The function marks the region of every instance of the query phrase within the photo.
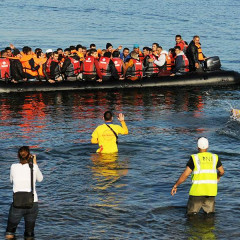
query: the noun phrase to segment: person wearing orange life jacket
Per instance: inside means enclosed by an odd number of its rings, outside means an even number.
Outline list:
[[[31,79],[35,78],[39,76],[38,70],[43,61],[39,61],[40,64],[36,64],[34,60],[34,58],[36,58],[35,54],[33,53],[31,48],[27,46],[24,46],[22,50],[22,56],[20,60],[20,61],[22,64],[25,75],[27,79]]]
[[[142,52],[140,51],[139,44],[134,44],[133,48],[133,52],[136,52],[138,54],[140,62],[141,61],[143,61],[144,60],[144,56]]]
[[[61,73],[65,76],[65,80],[66,79],[70,77],[76,77],[76,79],[79,79],[80,75],[80,60],[79,56],[75,53],[71,53],[71,52],[70,48],[66,48],[64,51],[65,59],[61,69]],[[73,49],[72,51],[74,51]]]
[[[10,77],[10,62],[8,58],[6,57],[8,57],[7,52],[6,50],[2,50],[1,52],[0,63],[0,78],[6,80],[8,80]]]
[[[124,76],[126,76],[126,78],[131,80],[133,81],[141,79],[143,76],[143,63],[141,62],[137,53],[132,51],[130,55],[131,57],[131,59],[126,63],[124,72]]]
[[[157,60],[151,59],[147,60],[150,62],[153,62],[155,64],[159,67],[159,75],[170,75],[171,67],[171,60],[169,56],[167,51],[163,50],[161,46],[160,45],[157,49],[158,58]]]
[[[188,46],[187,42],[182,39],[181,35],[176,35],[175,37],[176,45],[174,46],[179,46],[184,53],[185,55],[186,53],[186,51]]]
[[[198,213],[202,208],[205,213],[209,214],[215,212],[215,197],[217,194],[217,186],[220,179],[224,174],[224,169],[221,162],[218,157],[218,155],[213,153],[207,152],[209,145],[208,139],[202,137],[198,139],[197,145],[198,149],[198,153],[191,155],[190,159],[187,164],[185,170],[179,178],[173,187],[171,191],[171,195],[173,196],[176,194],[178,186],[184,182],[192,172],[192,184],[191,188],[189,192],[189,197],[187,207],[187,215],[194,215]]]
[[[173,71],[175,67],[175,59],[176,57],[175,48],[170,48],[169,51],[168,55],[169,55],[170,60],[171,58],[171,71]]]
[[[187,57],[189,61],[189,70],[192,71],[202,72],[203,70],[201,63],[202,64],[206,58],[202,52],[200,41],[200,37],[196,35],[196,36],[193,37],[193,39],[190,43],[187,49],[186,54]]]
[[[36,52],[36,57],[33,58],[35,66],[39,66],[38,71],[37,69],[38,73],[38,77],[39,79],[43,79],[47,78],[46,68],[46,64],[47,58],[46,59],[44,52],[43,54],[42,50],[40,50]]]
[[[175,63],[175,67],[172,71],[172,74],[169,76],[181,75],[189,71],[189,63],[187,58],[181,50],[180,46],[176,46],[175,49],[176,56]]]
[[[157,57],[155,55],[151,54],[150,55],[150,50],[152,50],[148,47],[144,47],[143,50],[144,59],[143,61],[144,71],[144,75],[147,77],[151,77],[158,74],[159,70],[158,66],[152,62],[147,61],[150,59],[157,60]]]
[[[111,52],[106,52],[105,51],[104,56],[100,57],[99,62],[99,67],[102,74],[102,80],[104,81],[115,80],[119,80],[119,76],[117,71],[115,67],[115,65],[111,58],[112,58],[112,56]]]
[[[83,80],[88,81],[96,81],[96,80],[100,82],[102,81],[102,75],[101,71],[99,67],[99,63],[97,59],[98,58],[98,54],[96,49],[90,49],[89,51],[89,55],[85,57],[85,59],[82,65],[81,64],[81,68],[82,76]]]
[[[123,75],[125,67],[125,65],[123,61],[120,57],[120,52],[118,51],[114,51],[112,54],[112,60],[114,64],[119,76],[119,80],[123,80],[124,79]]]

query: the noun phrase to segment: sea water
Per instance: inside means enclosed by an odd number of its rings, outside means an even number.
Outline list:
[[[36,239],[42,240],[49,239],[239,239],[240,189],[240,177],[238,165],[240,155],[239,142],[239,134],[240,122],[230,118],[231,107],[240,108],[238,87],[225,88],[192,88],[156,89],[74,92],[28,93],[0,94],[0,140],[1,144],[0,159],[0,208],[0,234],[4,236],[9,208],[12,198],[12,187],[9,181],[9,172],[11,164],[17,161],[17,149],[23,145],[29,145],[37,157],[38,164],[44,175],[44,182],[37,184],[40,210],[35,229]],[[184,40],[190,42],[194,35],[200,35],[203,51],[206,56],[219,56],[224,69],[240,70],[239,53],[239,16],[240,4],[239,0],[207,1],[129,1],[65,1],[61,0],[43,1],[4,1],[0,1],[1,13],[0,27],[1,31],[0,48],[4,48],[12,43],[19,48],[27,45],[33,48],[40,47],[44,50],[79,44],[89,47],[90,43],[95,43],[98,48],[105,48],[106,42],[111,42],[115,48],[120,45],[132,49],[134,43],[140,44],[140,48],[157,42],[167,50],[174,45],[175,34],[181,34]],[[202,135],[209,139],[211,151],[219,155],[226,172],[219,184],[219,193],[216,199],[216,215],[211,218],[206,218],[202,215],[195,219],[188,219],[185,215],[189,189],[191,185],[190,178],[178,188],[178,192],[173,198],[170,194],[171,188],[184,169],[190,155],[197,152],[196,141]],[[97,146],[90,144],[91,134],[96,127],[102,123],[102,116],[105,110],[112,110],[115,114],[114,123],[118,124],[117,113],[124,112],[130,135],[119,137],[119,154],[112,156],[100,156],[95,153]],[[18,239],[22,239],[24,226],[22,221],[17,230]]]

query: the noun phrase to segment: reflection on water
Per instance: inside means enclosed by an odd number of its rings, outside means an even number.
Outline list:
[[[35,148],[34,153],[38,154],[38,161],[45,178],[43,184],[39,184],[38,193],[40,201],[40,212],[36,230],[37,239],[44,240],[54,235],[56,239],[90,239],[216,239],[232,225],[236,236],[239,232],[235,219],[238,215],[239,193],[235,190],[240,183],[239,171],[236,170],[240,153],[238,147],[239,122],[230,120],[225,104],[221,104],[222,99],[227,99],[230,103],[239,99],[238,90],[230,92],[222,90],[217,92],[194,89],[133,89],[118,91],[75,92],[3,94],[0,97],[0,139],[2,147],[0,162],[1,190],[0,202],[3,210],[0,214],[0,232],[4,232],[9,204],[11,200],[11,185],[9,181],[9,168],[16,158],[16,149],[21,145],[28,145]],[[171,197],[170,192],[172,185],[184,168],[190,155],[196,152],[196,141],[199,136],[207,136],[211,144],[211,150],[220,156],[226,171],[219,187],[219,197],[216,202],[217,215],[212,223],[208,219],[186,220],[185,216],[190,180],[183,184],[176,198]],[[120,112],[124,112],[130,135],[120,137],[118,154],[97,154],[95,146],[90,143],[92,131],[102,122],[103,113],[109,109],[115,113],[114,123],[119,124],[116,115]],[[228,226],[224,225],[226,211],[232,213],[227,215]],[[230,180],[235,175],[235,181]],[[19,234],[23,228],[19,227]]]
[[[96,153],[91,155],[91,159],[93,163],[93,165],[91,168],[93,175],[93,180],[96,184],[92,188],[98,192],[99,198],[98,196],[99,202],[96,206],[115,207],[120,203],[123,196],[120,198],[116,195],[115,188],[122,188],[127,185],[121,183],[120,179],[127,175],[128,171],[128,159],[118,160],[118,153],[110,154],[98,154]],[[103,189],[105,191],[99,191]]]
[[[199,239],[206,240],[214,240],[219,239],[216,237],[215,230],[216,232],[215,225],[215,219],[214,215],[210,216],[198,215],[200,216],[193,216],[187,220],[186,224],[187,228],[187,232],[186,232],[189,237],[186,239],[191,240]]]

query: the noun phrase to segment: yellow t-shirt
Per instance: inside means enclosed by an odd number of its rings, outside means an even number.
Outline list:
[[[102,153],[111,153],[118,152],[118,148],[116,142],[116,137],[112,131],[106,124],[102,124],[95,129],[92,135],[92,139],[97,139],[98,145],[99,143],[99,148],[97,151],[97,152]],[[122,127],[118,125],[112,124],[108,124],[116,133],[117,135],[122,134],[128,134],[128,130],[126,126],[125,122],[120,122],[122,123]]]

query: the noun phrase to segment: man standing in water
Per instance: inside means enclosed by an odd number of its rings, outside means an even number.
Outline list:
[[[200,211],[201,207],[206,214],[215,212],[215,197],[217,194],[217,184],[220,178],[224,174],[224,170],[221,162],[218,158],[218,155],[207,152],[209,145],[208,141],[205,137],[198,138],[198,154],[193,154],[188,162],[185,170],[177,181],[173,187],[171,191],[172,197],[177,191],[177,187],[186,180],[188,176],[192,173],[192,185],[189,194],[189,198],[187,208],[187,215],[196,214]]]
[[[99,153],[113,153],[118,152],[118,145],[117,147],[118,141],[118,134],[128,135],[128,129],[124,120],[124,115],[121,113],[119,114],[118,119],[120,122],[122,126],[112,124],[113,118],[112,112],[108,111],[104,113],[104,117],[103,118],[105,122],[105,124],[103,124],[97,127],[94,131],[92,135],[91,143],[94,144],[99,144],[99,149],[96,151]]]

